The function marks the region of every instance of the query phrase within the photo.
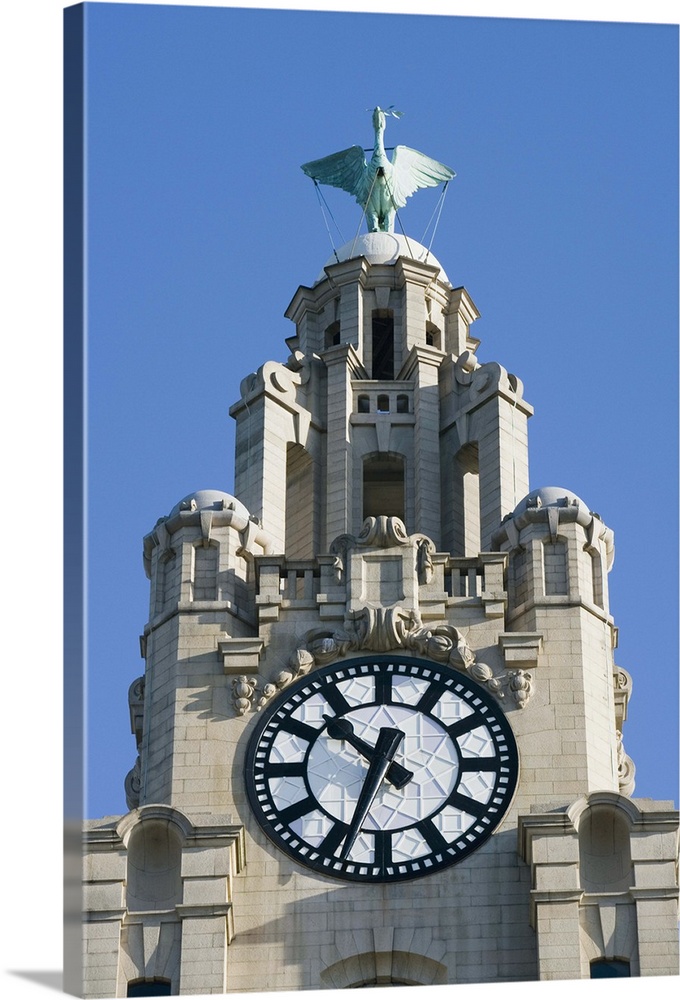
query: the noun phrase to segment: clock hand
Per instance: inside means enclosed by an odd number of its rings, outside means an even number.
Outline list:
[[[350,720],[342,718],[336,718],[325,715],[323,717],[327,723],[327,732],[331,738],[346,741],[357,750],[370,764],[375,754],[375,748],[356,735]],[[385,778],[397,789],[402,789],[413,777],[413,772],[404,767],[397,762],[391,761]]]
[[[343,859],[347,858],[382,782],[386,775],[393,757],[405,734],[400,730],[383,726],[380,730],[369,766],[344,844],[339,856]]]

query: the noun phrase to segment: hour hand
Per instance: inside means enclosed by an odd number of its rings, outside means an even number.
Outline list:
[[[400,730],[383,726],[380,731],[369,766],[340,855],[342,859],[347,858],[382,782],[386,775],[393,757],[405,734]]]
[[[324,715],[323,717],[327,723],[327,733],[333,739],[345,741],[355,748],[370,764],[377,749],[355,734],[352,724],[348,719]],[[414,773],[395,761],[391,761],[385,777],[396,789],[400,789],[410,782]]]

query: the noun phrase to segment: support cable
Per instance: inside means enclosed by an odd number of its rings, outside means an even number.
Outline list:
[[[436,217],[430,242],[427,248],[427,256],[429,256],[431,249],[438,227],[443,209],[445,199],[449,181],[445,182],[437,204],[423,234],[423,240],[424,240],[433,218],[436,212]]]
[[[415,259],[408,237],[403,226],[399,212],[391,189],[388,182],[386,180],[386,188],[395,213],[395,221],[398,221],[401,232],[405,239],[410,257]]]
[[[344,238],[333,216],[333,214],[324,197],[317,181],[313,179],[319,203],[333,253],[337,262],[339,262],[339,258],[337,252],[330,230],[324,209],[325,206],[337,230],[343,244],[345,243]]]
[[[377,177],[377,172],[374,176],[368,195],[364,204],[362,207],[362,211],[358,227],[353,240],[351,251],[349,257],[353,259],[355,248],[362,222],[366,215],[366,211]]]

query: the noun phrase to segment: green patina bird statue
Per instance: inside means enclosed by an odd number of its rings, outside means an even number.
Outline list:
[[[433,187],[454,177],[454,170],[410,147],[400,145],[395,147],[391,162],[385,151],[384,136],[387,115],[399,118],[402,113],[389,108],[384,110],[376,106],[372,116],[375,138],[372,158],[367,162],[362,147],[356,145],[323,158],[303,164],[301,169],[316,182],[340,188],[353,195],[364,211],[369,232],[393,232],[396,212],[405,205],[407,198],[420,188]]]

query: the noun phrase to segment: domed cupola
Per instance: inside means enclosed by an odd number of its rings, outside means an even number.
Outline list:
[[[614,554],[613,533],[587,504],[573,492],[560,487],[544,487],[532,491],[519,502],[511,514],[507,515],[492,540],[493,549],[509,552],[509,590],[511,613],[517,615],[529,604],[580,604],[600,615],[609,615],[607,575],[613,564]]]
[[[239,620],[251,623],[254,611],[253,574],[249,567],[255,554],[270,552],[271,542],[257,520],[250,515],[244,504],[231,494],[216,490],[200,490],[186,496],[175,505],[167,516],[159,519],[153,530],[145,536],[143,554],[145,571],[151,582],[150,623],[174,613],[180,608],[220,612],[227,610],[236,620],[232,626],[239,635]]]

